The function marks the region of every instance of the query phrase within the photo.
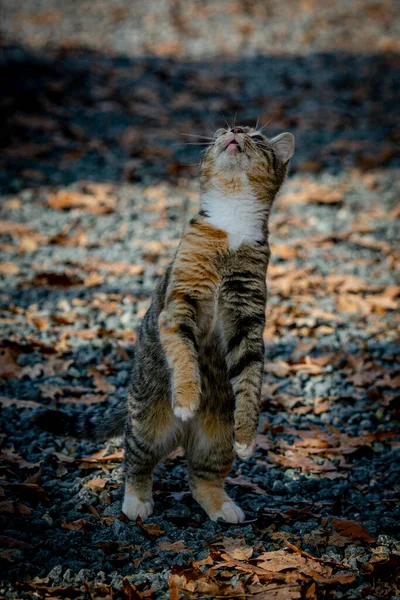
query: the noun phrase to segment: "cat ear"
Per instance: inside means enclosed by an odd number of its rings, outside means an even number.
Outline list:
[[[283,161],[285,163],[287,163],[293,155],[295,146],[295,139],[292,133],[286,132],[281,134],[270,140],[271,145]]]

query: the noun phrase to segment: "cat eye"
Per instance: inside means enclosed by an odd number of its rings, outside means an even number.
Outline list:
[[[259,141],[265,141],[264,137],[260,135],[256,135],[258,134],[250,136],[252,140]]]
[[[217,130],[214,135],[214,138],[216,138],[224,134],[225,132],[226,134],[226,130],[222,128],[221,128]]]

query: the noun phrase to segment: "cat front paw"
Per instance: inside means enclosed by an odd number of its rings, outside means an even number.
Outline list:
[[[257,424],[256,420],[249,418],[248,413],[242,410],[236,410],[234,417],[234,449],[239,458],[246,460],[250,458],[253,454],[256,446]]]
[[[200,390],[195,384],[181,388],[175,389],[173,396],[172,405],[173,411],[175,416],[185,422],[192,419],[200,404]]]
[[[185,422],[193,418],[195,411],[188,407],[175,406],[173,410],[175,416]]]
[[[256,443],[255,440],[249,444],[237,442],[234,442],[234,447],[235,451],[239,458],[243,459],[241,460],[247,460],[253,455],[255,448]]]
[[[221,519],[226,522],[234,524],[241,523],[245,520],[245,516],[242,510],[231,500],[230,500],[222,504],[220,510],[214,512],[209,514],[210,519],[214,521]]]

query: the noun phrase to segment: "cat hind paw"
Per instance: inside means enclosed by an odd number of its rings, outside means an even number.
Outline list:
[[[131,520],[135,520],[139,515],[143,521],[146,519],[152,514],[153,510],[153,501],[151,500],[141,501],[136,495],[130,494],[126,494],[123,503],[122,508],[122,512]]]

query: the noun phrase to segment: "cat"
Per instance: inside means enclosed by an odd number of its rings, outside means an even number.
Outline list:
[[[36,424],[53,433],[100,440],[125,434],[125,493],[122,510],[129,519],[148,518],[153,512],[152,473],[157,464],[179,445],[183,446],[188,463],[189,483],[194,497],[212,520],[221,519],[230,523],[244,522],[244,513],[225,492],[224,483],[235,454],[247,460],[254,452],[260,405],[264,355],[263,335],[267,291],[266,276],[270,253],[268,239],[268,220],[272,204],[285,178],[288,165],[294,151],[294,135],[285,132],[272,139],[251,127],[235,127],[226,129],[218,129],[204,153],[200,169],[200,210],[184,230],[174,260],[160,279],[153,295],[152,303],[143,320],[136,344],[134,365],[126,401],[115,407],[105,405],[76,417],[60,411],[48,410],[39,412],[35,418]]]

